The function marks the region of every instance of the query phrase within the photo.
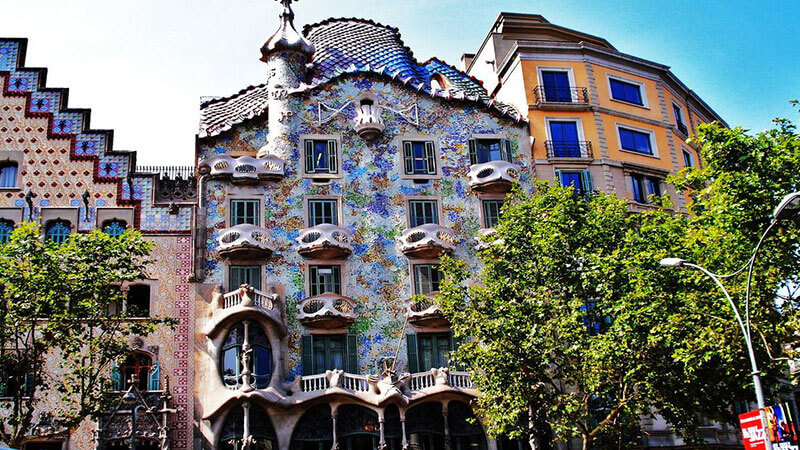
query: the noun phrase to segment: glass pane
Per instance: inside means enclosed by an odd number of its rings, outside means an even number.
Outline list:
[[[4,244],[8,242],[13,231],[13,226],[14,228],[13,222],[2,220],[0,223],[0,244]]]
[[[258,225],[258,215],[259,205],[257,200],[233,200],[231,203],[231,225],[234,226],[242,224],[247,224]]]
[[[478,161],[478,163],[483,163],[491,161],[497,161],[502,160],[501,147],[501,140],[497,139],[480,139],[476,141],[476,146]]]
[[[103,230],[106,234],[112,237],[117,237],[121,236],[124,232],[126,228],[126,222],[117,220],[113,220],[104,223]]]
[[[313,147],[313,171],[319,173],[328,172],[329,167],[328,144],[328,140],[315,140]]]
[[[580,172],[561,172],[561,183],[563,187],[573,186],[575,194],[579,195],[583,193],[582,178]]]
[[[412,142],[413,174],[427,174],[428,170],[427,157],[424,142]]]
[[[321,224],[329,224],[338,225],[338,204],[337,200],[331,199],[324,199],[322,200],[309,200],[308,205],[309,218],[308,219],[309,226],[312,227]]]
[[[233,385],[237,384],[239,372],[239,347],[237,346],[225,350],[223,354],[223,365],[222,369],[223,373],[223,377],[226,385]]]
[[[409,202],[411,228],[427,224],[439,224],[437,202],[434,200],[413,200]]]
[[[553,152],[555,157],[581,157],[581,151],[578,132],[577,123],[573,121],[549,121],[551,136],[551,143],[553,147]]]
[[[230,266],[229,289],[232,291],[239,288],[243,284],[247,284],[256,289],[261,289],[261,278],[260,274],[261,266]]]
[[[545,100],[549,102],[571,102],[572,98],[571,96],[569,78],[567,72],[559,71],[543,71],[542,75],[544,86]]]
[[[0,168],[0,187],[16,187],[17,183],[17,173],[18,169],[16,164],[12,163],[13,164],[7,164],[1,167]]]
[[[419,338],[420,355],[419,355],[422,366],[420,369],[423,371],[427,371],[434,367],[435,359],[434,353],[433,338],[431,335],[421,335],[417,337]]]
[[[483,201],[484,223],[485,228],[494,228],[499,221],[500,217],[500,212],[503,204],[503,200],[487,200]]]
[[[437,335],[437,367],[449,367],[449,354],[451,350],[450,345],[450,335]]]

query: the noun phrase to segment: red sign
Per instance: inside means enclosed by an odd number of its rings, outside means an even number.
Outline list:
[[[760,410],[755,410],[739,415],[740,424],[743,435],[744,447],[747,450],[766,450],[766,446],[765,442],[766,436],[766,430],[764,428]]]

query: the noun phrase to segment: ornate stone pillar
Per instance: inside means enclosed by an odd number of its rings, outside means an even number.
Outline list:
[[[452,450],[452,443],[449,430],[448,419],[448,411],[447,404],[445,403],[442,410],[445,437],[444,440],[444,450]]]
[[[241,376],[242,382],[242,391],[249,392],[254,389],[251,383],[251,369],[250,369],[253,351],[249,342],[249,331],[250,321],[246,319],[243,323],[243,340],[241,356],[240,355],[242,368]]]

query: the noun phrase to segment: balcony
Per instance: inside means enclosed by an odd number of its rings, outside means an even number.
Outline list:
[[[248,285],[242,285],[225,294],[221,285],[217,286],[211,296],[211,300],[209,305],[210,319],[204,329],[204,333],[211,337],[225,330],[226,325],[231,323],[239,318],[248,316],[269,319],[281,334],[285,334],[286,330],[283,318],[285,314],[284,305],[277,293],[269,294]]]
[[[475,251],[480,251],[488,249],[492,245],[501,242],[496,236],[496,230],[493,228],[486,228],[479,230],[478,235],[474,239],[476,243],[474,247]]]
[[[676,125],[676,129],[684,136],[688,137],[688,129],[687,125],[681,122],[677,122]]]
[[[244,285],[237,289],[221,296],[221,303],[216,307],[223,310],[238,306],[249,307],[258,307],[270,310],[274,309],[274,296],[270,295],[246,285]]]
[[[438,293],[428,293],[419,301],[415,301],[415,298],[419,299],[422,296],[406,299],[406,317],[410,323],[418,326],[429,327],[442,327],[446,326],[450,323],[444,316],[441,310],[435,301],[434,296]]]
[[[454,250],[458,241],[454,232],[450,229],[434,224],[427,224],[405,230],[400,237],[399,250],[408,257],[423,258],[436,258],[443,252],[450,253]]]
[[[325,373],[298,377],[296,382],[299,396],[307,398],[333,392],[346,392],[376,402],[396,393],[406,397],[420,397],[430,394],[434,394],[446,391],[458,391],[467,393],[471,395],[477,394],[470,372],[452,371],[448,368],[435,368],[428,371],[411,374],[405,373],[398,379],[381,379],[375,375],[362,375],[350,374],[337,369]]]
[[[470,166],[469,177],[470,179],[469,184],[472,189],[479,192],[494,193],[507,193],[511,191],[512,184],[519,176],[519,167],[515,164],[505,161],[499,160],[474,165]]]
[[[548,158],[581,158],[592,159],[593,157],[592,143],[589,141],[575,141],[549,140],[545,142]]]
[[[213,179],[229,179],[236,184],[256,184],[262,181],[279,180],[284,177],[284,171],[285,161],[274,155],[268,155],[262,158],[254,158],[250,156],[231,157],[225,154],[215,156],[201,160],[198,164],[198,170],[201,175],[206,175]]]
[[[356,107],[356,114],[354,122],[354,130],[363,138],[367,140],[375,139],[378,136],[385,130],[385,125],[380,113],[379,107],[375,105],[363,104]]]
[[[218,239],[218,252],[221,257],[243,259],[257,259],[268,258],[276,249],[275,245],[270,238],[268,230],[249,224],[241,224],[233,227],[222,230]]]
[[[534,89],[534,96],[535,106],[540,109],[545,109],[554,110],[558,109],[567,110],[584,110],[589,109],[589,100],[588,89],[585,87],[554,87],[536,86]]]
[[[352,299],[332,293],[325,293],[320,295],[303,299],[297,306],[298,312],[297,320],[307,327],[329,329],[342,328],[351,324],[355,321],[354,304]]]
[[[352,253],[351,238],[350,232],[346,229],[330,224],[321,224],[319,225],[301,230],[296,240],[299,243],[298,252],[301,256],[312,259],[321,259],[325,260],[334,259],[341,259],[346,257]]]

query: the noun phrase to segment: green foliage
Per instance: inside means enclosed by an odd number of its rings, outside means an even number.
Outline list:
[[[733,421],[730,405],[736,400],[753,400],[752,381],[743,337],[729,305],[713,282],[697,270],[659,267],[660,258],[681,257],[720,273],[733,272],[746,262],[782,196],[800,187],[800,139],[788,121],[777,121],[778,128],[756,136],[714,125],[702,126],[696,138],[705,166],[680,173],[670,181],[693,199],[688,215],[674,213],[668,199],[652,198],[657,207],[643,213],[629,213],[626,200],[600,193],[587,199],[573,195],[574,190],[538,181],[530,195],[516,188],[503,208],[503,217],[488,248],[479,253],[485,266],[475,280],[464,262],[445,257],[443,263],[444,280],[439,301],[457,336],[472,339],[460,346],[454,357],[472,370],[481,395],[476,403],[491,434],[534,435],[548,428],[557,440],[581,438],[585,447],[626,447],[638,438],[639,417],[657,410],[689,441],[696,441],[700,415],[712,420]],[[758,360],[768,388],[786,371],[786,361],[778,358],[785,344],[793,342],[798,326],[795,298],[785,298],[776,308],[775,291],[784,282],[798,283],[798,219],[786,221],[767,238],[755,268],[751,316]],[[744,275],[725,281],[744,312]]]
[[[98,231],[86,234],[74,234],[62,245],[43,241],[40,227],[34,223],[22,223],[12,234],[9,242],[0,247],[0,365],[6,369],[12,385],[27,384],[27,388],[8,393],[11,398],[0,403],[4,409],[4,419],[0,426],[0,440],[13,447],[20,447],[32,422],[34,410],[48,402],[48,410],[61,428],[74,428],[86,417],[98,415],[107,407],[111,364],[125,358],[129,351],[129,337],[133,335],[146,336],[154,331],[159,324],[172,321],[160,319],[128,321],[122,313],[110,313],[123,302],[120,284],[146,278],[145,269],[152,244],[144,241],[138,232],[129,231],[116,239]]]

